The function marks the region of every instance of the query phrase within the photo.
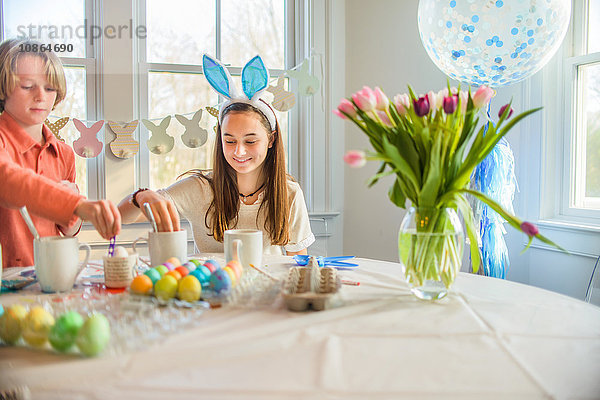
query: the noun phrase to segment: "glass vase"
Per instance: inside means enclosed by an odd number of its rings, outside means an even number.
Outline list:
[[[401,223],[398,241],[399,258],[402,265],[405,278],[411,288],[412,293],[418,298],[426,300],[437,300],[446,296],[461,267],[464,244],[464,237],[462,225],[455,210],[451,208],[441,208],[411,207]]]

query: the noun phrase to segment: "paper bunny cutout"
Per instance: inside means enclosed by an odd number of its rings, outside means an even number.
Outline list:
[[[229,72],[219,61],[205,54],[203,56],[203,71],[206,78],[215,91],[223,96],[227,99],[221,106],[219,114],[219,122],[222,123],[223,111],[228,105],[235,103],[248,103],[259,109],[263,113],[270,123],[272,130],[276,130],[276,117],[269,105],[260,98],[268,86],[269,74],[260,56],[255,56],[243,67],[241,75],[243,94],[239,94]]]
[[[284,77],[278,77],[277,86],[269,86],[266,90],[274,95],[274,99],[272,105],[275,109],[282,112],[286,112],[290,110],[295,104],[296,99],[294,93],[285,90],[284,86]]]
[[[146,142],[148,147],[151,152],[158,155],[167,153],[173,149],[174,145],[174,137],[170,136],[165,132],[170,123],[171,116],[166,116],[158,126],[151,122],[150,120],[144,119],[142,121],[146,128],[152,132],[150,139]]]
[[[208,106],[205,107],[205,108],[208,113],[214,117],[218,119],[219,117],[219,110],[214,107]],[[216,123],[213,127],[214,132],[217,133],[217,125]]]
[[[53,123],[46,119],[44,123],[52,132],[56,137],[59,141],[65,142],[65,140],[60,136],[59,131],[68,123],[69,119],[69,117],[63,117]]]
[[[123,126],[117,122],[109,121],[107,122],[113,132],[116,134],[116,138],[110,144],[111,151],[116,156],[123,159],[129,158],[135,155],[139,149],[139,144],[133,137],[133,133],[137,127],[139,121],[135,120],[130,122],[129,122]]]
[[[200,121],[202,116],[202,111],[200,108],[194,115],[190,121],[185,116],[177,114],[175,116],[178,121],[185,127],[185,131],[181,138],[182,141],[187,147],[194,148],[200,147],[206,143],[208,136],[208,132],[204,129],[199,126]]]
[[[80,133],[80,138],[73,142],[73,146],[75,153],[84,158],[93,158],[99,155],[102,149],[103,145],[97,138],[97,132],[101,129],[104,124],[103,120],[98,121],[89,128],[86,127],[84,123],[77,119],[73,119],[73,122],[76,128]]]
[[[299,90],[299,94],[306,96],[310,96],[314,94],[318,91],[320,85],[319,81],[317,77],[309,73],[309,63],[307,58],[299,66],[298,70],[290,70],[286,71],[286,74],[291,77],[298,80]]]

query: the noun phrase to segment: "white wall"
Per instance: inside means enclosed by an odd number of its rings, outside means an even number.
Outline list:
[[[346,97],[364,86],[380,86],[389,97],[404,92],[408,83],[419,93],[441,89],[446,84],[446,77],[428,57],[420,41],[417,23],[418,0],[403,1],[387,0],[368,1],[346,0]],[[597,232],[541,225],[542,232],[576,253],[571,256],[559,253],[540,245],[521,254],[526,241],[524,235],[508,227],[507,242],[511,264],[507,279],[534,285],[583,299],[594,261],[591,255],[600,252],[600,236]],[[393,206],[386,196],[392,179],[383,180],[371,189],[366,188],[365,182],[376,170],[378,165],[371,161],[366,167],[358,170],[345,168],[344,221],[344,254],[397,261],[397,233],[404,211]],[[507,137],[515,156],[515,170],[521,190],[515,196],[514,206],[517,215],[534,222],[540,220],[540,207],[544,153],[546,140],[542,112],[511,130]],[[526,82],[500,89],[491,104],[495,111],[512,98],[515,111],[540,105],[541,101],[530,101],[544,95],[543,88],[556,76],[550,66]],[[345,149],[370,149],[365,136],[347,121],[345,127]]]

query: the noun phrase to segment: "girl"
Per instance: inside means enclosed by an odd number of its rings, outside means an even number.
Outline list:
[[[242,73],[242,80],[246,82],[247,97],[241,97],[231,92],[235,87],[228,72],[221,64],[205,55],[204,60],[204,72],[209,82],[217,91],[228,99],[221,108],[214,151],[212,172],[190,171],[188,177],[177,182],[166,189],[156,192],[146,189],[140,189],[121,202],[119,206],[124,223],[144,220],[144,215],[139,208],[140,204],[149,203],[156,220],[159,231],[180,230],[179,213],[191,222],[196,247],[203,252],[223,252],[223,238],[225,230],[235,228],[259,229],[263,231],[263,248],[265,254],[283,254],[282,246],[287,255],[307,254],[307,248],[315,240],[310,228],[308,213],[300,186],[286,174],[284,148],[275,114],[268,104],[260,99],[260,94],[267,88],[268,74],[258,55],[247,64]]]
[[[32,41],[12,39],[0,44],[0,124],[0,174],[2,181],[0,188],[0,239],[3,265],[8,267],[33,265],[33,238],[17,208],[27,206],[40,236],[75,235],[80,229],[81,219],[91,221],[101,235],[107,239],[119,233],[120,227],[120,213],[110,201],[88,201],[80,195],[75,183],[75,162],[73,150],[67,145],[57,140],[50,130],[43,124],[50,112],[66,96],[66,86],[64,72],[59,59],[52,52],[20,52],[21,48],[36,46],[40,49],[40,44]]]

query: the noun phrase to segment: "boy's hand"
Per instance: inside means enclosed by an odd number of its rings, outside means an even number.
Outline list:
[[[116,206],[109,200],[100,200],[96,201],[82,200],[77,206],[74,213],[83,220],[92,222],[99,234],[104,238],[108,240],[112,237],[117,235],[120,233],[121,225],[121,216]]]

